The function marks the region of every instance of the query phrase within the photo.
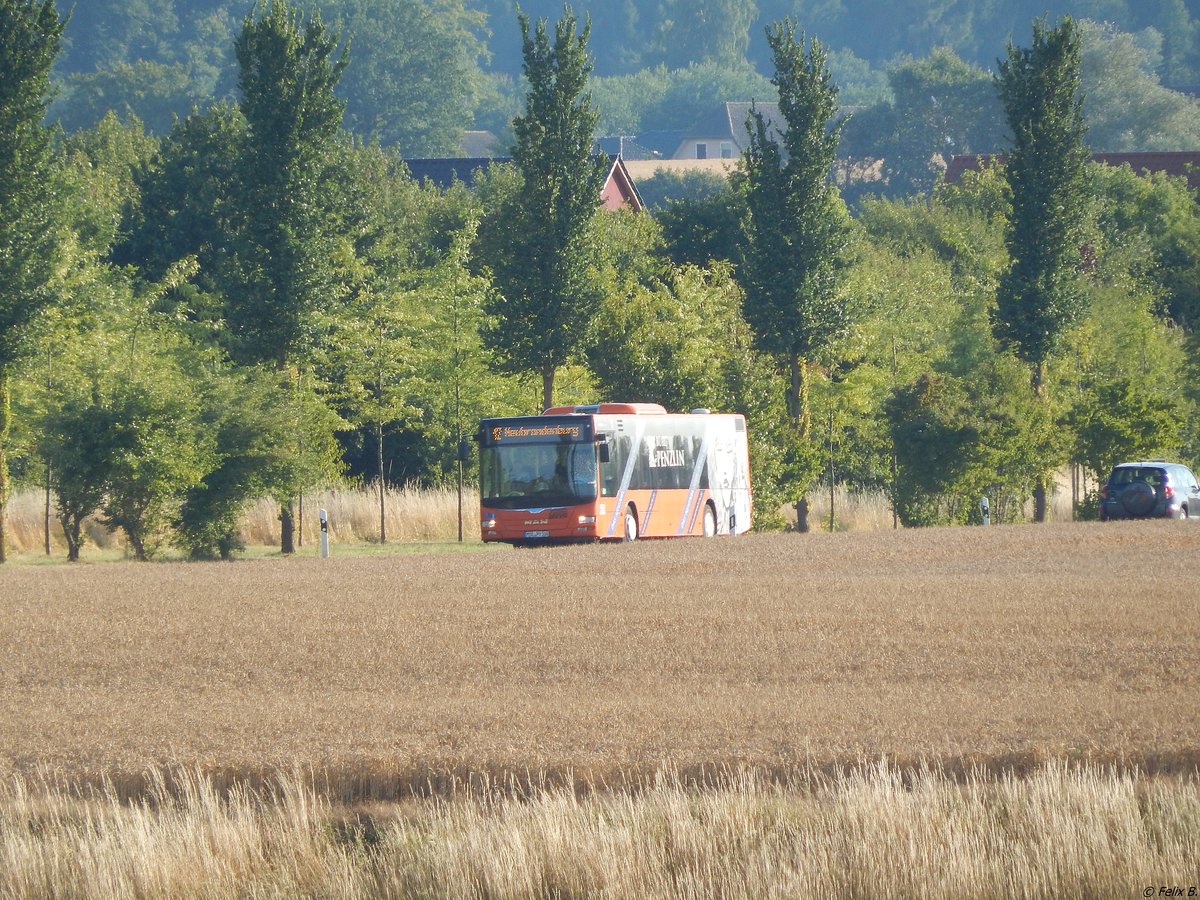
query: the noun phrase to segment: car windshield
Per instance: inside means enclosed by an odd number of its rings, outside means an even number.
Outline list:
[[[1131,466],[1117,468],[1110,474],[1109,485],[1118,486],[1140,483],[1148,484],[1154,487],[1161,487],[1165,481],[1165,470],[1157,467],[1135,467]]]
[[[481,484],[482,502],[485,507],[519,509],[567,506],[594,501],[596,496],[597,462],[595,444],[579,442],[555,442],[551,443],[526,443],[503,446],[484,447],[481,452]]]

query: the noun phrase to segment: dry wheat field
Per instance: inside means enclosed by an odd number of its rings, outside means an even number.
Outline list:
[[[27,896],[781,896],[1142,895],[1146,887],[1200,886],[1200,574],[1200,527],[1151,522],[787,535],[457,555],[4,568],[0,580],[0,862],[0,895]]]

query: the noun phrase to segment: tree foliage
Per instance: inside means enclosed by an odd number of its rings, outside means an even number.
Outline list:
[[[323,5],[345,31],[352,47],[351,61],[339,83],[338,94],[345,99],[345,128],[365,139],[396,147],[409,158],[456,155],[464,129],[470,128],[483,86],[483,76],[478,65],[487,52],[477,33],[484,23],[480,13],[467,9],[463,0],[441,0],[433,4],[419,0],[328,0]]]
[[[1113,25],[1084,20],[1079,23],[1081,46],[1081,81],[1084,93],[1084,117],[1087,124],[1087,142],[1096,151],[1192,150],[1200,144],[1200,102],[1193,96],[1165,87],[1160,79],[1162,35],[1152,29],[1135,34],[1117,30]]]
[[[996,325],[997,336],[1037,371],[1059,347],[1068,328],[1079,320],[1083,306],[1079,283],[1080,249],[1083,243],[1087,200],[1085,174],[1089,154],[1084,142],[1085,129],[1080,92],[1080,40],[1077,25],[1069,17],[1052,29],[1043,21],[1035,22],[1032,45],[1026,49],[1011,46],[998,74],[998,84],[1013,143],[1004,169],[1011,188],[1013,209],[1006,241],[1012,261],[999,286]]]
[[[11,383],[16,365],[29,350],[30,327],[41,312],[54,301],[49,289],[55,263],[55,209],[51,175],[50,136],[42,124],[50,88],[49,74],[61,41],[64,25],[52,0],[0,0],[0,564],[6,560],[5,517],[9,491],[8,448],[11,431]]]
[[[513,156],[521,184],[483,225],[483,247],[498,290],[486,308],[493,321],[485,330],[485,341],[508,371],[541,373],[544,404],[552,405],[555,372],[577,354],[602,296],[591,275],[590,225],[599,205],[601,188],[611,161],[591,153],[596,116],[586,89],[592,62],[587,47],[589,24],[577,32],[577,21],[568,7],[550,34],[545,20],[539,20],[531,33],[529,18],[520,16],[528,93],[524,113],[512,122],[516,140]]]
[[[848,308],[840,290],[848,260],[849,221],[830,178],[840,127],[834,123],[836,90],[830,81],[822,46],[814,39],[806,44],[803,34],[798,42],[792,22],[774,25],[767,36],[775,51],[777,72],[774,81],[780,93],[780,110],[786,126],[781,144],[772,137],[768,123],[761,112],[751,113],[751,146],[745,158],[747,193],[745,288],[746,314],[761,348],[777,355],[807,358],[844,332],[849,323]]]
[[[904,525],[960,524],[978,520],[980,498],[989,496],[994,522],[1019,521],[1023,501],[1058,452],[1061,439],[1049,410],[1029,394],[1020,368],[1011,357],[998,356],[987,366],[966,376],[928,373],[892,394],[885,406],[897,459],[897,476],[893,492],[893,505]]]
[[[326,160],[338,132],[344,107],[334,92],[348,59],[338,52],[338,37],[328,33],[318,15],[306,18],[285,0],[263,0],[248,17],[234,47],[240,67],[238,86],[248,133],[239,158],[237,209],[237,284],[229,284],[225,317],[237,342],[231,349],[239,359],[283,365],[312,342],[313,311],[333,295],[331,260],[334,254],[329,212],[332,205],[324,193]]]

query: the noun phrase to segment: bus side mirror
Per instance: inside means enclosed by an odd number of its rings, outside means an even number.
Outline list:
[[[610,460],[609,446],[605,435],[599,435],[597,439],[598,458],[601,463],[608,463]]]
[[[457,459],[461,462],[469,462],[471,456],[470,443],[468,440],[461,440],[458,445],[458,450]]]

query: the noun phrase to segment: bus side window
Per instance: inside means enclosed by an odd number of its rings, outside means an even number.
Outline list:
[[[618,492],[621,479],[629,453],[630,439],[627,435],[617,435],[609,437],[609,462],[600,463],[601,481],[601,496],[614,497]]]

